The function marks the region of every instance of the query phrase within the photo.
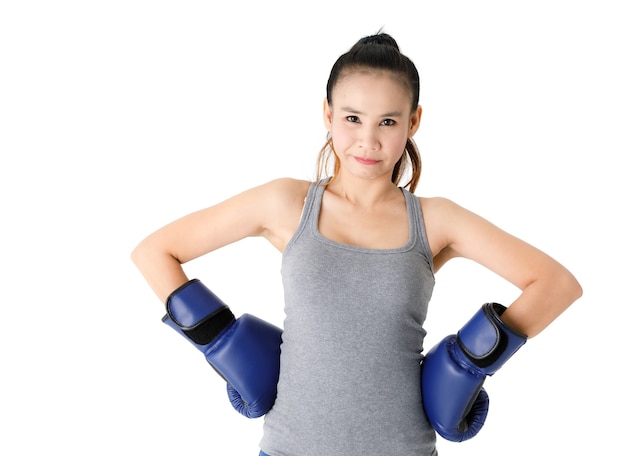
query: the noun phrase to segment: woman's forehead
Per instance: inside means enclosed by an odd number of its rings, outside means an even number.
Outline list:
[[[370,105],[375,104],[388,106],[393,111],[398,111],[398,106],[402,106],[403,112],[406,104],[410,104],[412,100],[410,90],[405,83],[395,74],[387,70],[365,70],[352,71],[344,75],[338,80],[333,92],[333,104],[338,105],[342,102],[350,102],[352,107],[356,109],[352,104]]]

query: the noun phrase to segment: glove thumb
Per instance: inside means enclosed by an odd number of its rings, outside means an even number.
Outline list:
[[[257,418],[263,416],[265,412],[251,408],[243,399],[237,390],[234,389],[231,385],[227,383],[227,391],[228,397],[233,407],[241,414],[248,418]]]

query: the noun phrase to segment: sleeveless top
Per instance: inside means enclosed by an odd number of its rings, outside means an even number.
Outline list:
[[[339,243],[326,238],[318,231],[318,219],[325,186],[312,183],[308,192],[299,226],[283,252],[282,269],[285,303],[285,314],[280,373],[276,402],[264,418],[263,435],[260,446],[269,456],[362,456],[368,454],[392,456],[437,456],[435,433],[424,414],[421,396],[420,369],[425,331],[423,325],[435,282],[431,252],[426,237],[419,199],[403,188],[410,229],[409,240],[403,247],[391,249],[371,249]]]

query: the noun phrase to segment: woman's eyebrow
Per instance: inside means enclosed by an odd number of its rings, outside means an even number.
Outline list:
[[[356,114],[361,114],[363,113],[353,108],[346,106],[345,107],[341,107],[340,109],[345,112],[348,112]]]
[[[403,114],[399,111],[394,111],[392,112],[386,113],[381,115],[380,117],[399,117]]]
[[[399,111],[394,111],[386,113],[380,115],[379,117],[398,117],[402,115],[403,114]],[[340,109],[345,112],[349,112],[355,114],[362,115],[363,113],[353,108],[347,106],[345,107],[341,107]]]

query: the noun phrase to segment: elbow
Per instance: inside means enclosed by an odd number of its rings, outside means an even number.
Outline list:
[[[554,303],[547,315],[549,322],[542,324],[540,328],[536,328],[531,331],[533,337],[543,330],[551,322],[564,312],[576,301],[582,296],[583,292],[582,286],[574,276],[568,271],[568,273],[561,276],[561,278],[555,281],[553,288],[554,292],[550,297],[550,301]]]
[[[131,261],[137,270],[138,270],[142,275],[144,270],[142,265],[146,262],[143,260],[144,254],[143,249],[139,246],[137,246],[131,251],[130,258]]]
[[[147,244],[147,240],[143,240],[131,251],[130,256],[131,262],[141,271],[143,271],[144,267],[150,262],[149,258],[152,254],[152,249]]]
[[[138,252],[138,246],[131,251],[130,255],[130,259],[132,263],[136,265],[137,264]]]
[[[573,274],[568,270],[563,267],[560,267],[544,278],[541,282],[549,300],[561,304],[554,307],[564,310],[581,297],[583,293],[582,286]]]
[[[153,237],[149,236],[141,241],[130,253],[130,258],[132,262],[143,275],[153,270],[160,265],[169,264],[173,263],[179,265],[181,264],[177,257],[167,250]]]
[[[574,300],[576,300],[582,297],[583,293],[583,291],[582,287],[578,281],[576,281],[576,291],[575,295]]]
[[[520,325],[517,329],[524,333],[530,339],[536,336],[540,333],[564,312],[577,300],[582,296],[583,292],[582,287],[576,278],[570,273],[566,272],[554,276],[549,280],[541,282],[545,285],[538,288],[539,293],[539,297],[536,302],[541,303],[539,307],[532,306],[530,309],[531,313],[520,319]]]
[[[570,273],[569,273],[563,286],[563,288],[566,292],[571,302],[572,303],[579,299],[583,294],[583,290],[581,285],[577,279]]]
[[[141,259],[143,255],[143,243],[139,243],[131,252],[130,255],[130,259],[133,264],[138,267],[141,262]]]
[[[552,293],[549,293],[550,301],[554,303],[552,310],[558,315],[563,312],[582,296],[583,292],[581,284],[578,281],[568,270],[566,273],[554,278],[551,287]]]

